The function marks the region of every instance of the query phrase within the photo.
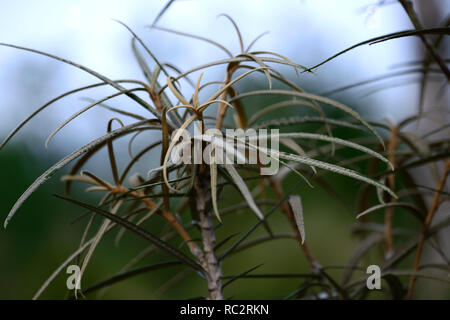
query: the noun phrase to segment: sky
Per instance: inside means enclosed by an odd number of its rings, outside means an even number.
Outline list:
[[[48,0],[34,1],[19,0],[15,1],[0,1],[0,42],[10,43],[45,51],[85,65],[113,79],[143,79],[130,47],[130,33],[113,19],[124,21],[139,34],[159,59],[173,63],[185,71],[193,66],[225,57],[224,53],[209,44],[148,28],[166,1],[155,0],[149,1],[140,0],[120,1]],[[283,0],[279,1],[259,0],[177,0],[157,24],[161,26],[193,33],[218,40],[235,54],[239,53],[239,44],[232,25],[223,17],[218,17],[222,12],[230,15],[237,23],[247,44],[262,32],[270,31],[255,44],[254,50],[276,51],[305,66],[311,66],[349,46],[372,37],[413,27],[399,4],[376,6],[378,0]],[[96,82],[95,78],[74,68],[48,58],[0,46],[0,136],[4,136],[30,113],[55,96],[71,89]],[[319,68],[316,75],[301,75],[305,88],[319,88],[325,91],[388,72],[396,64],[417,59],[417,50],[421,40],[408,38],[358,48]],[[417,85],[408,85],[380,91],[369,95],[376,86],[349,93],[361,106],[376,107],[375,113],[369,110],[370,118],[387,118],[396,123],[414,112],[417,104]],[[25,139],[31,147],[43,150],[45,138],[68,116],[87,104],[80,97],[99,98],[113,90],[101,89],[69,97],[53,105],[27,126],[16,138]],[[63,129],[49,146],[49,150],[65,152],[86,143],[105,132],[109,114],[101,108],[94,108]],[[132,111],[139,112],[139,108],[125,99],[112,100],[111,105],[126,103]],[[218,78],[219,67],[205,75],[205,81]]]

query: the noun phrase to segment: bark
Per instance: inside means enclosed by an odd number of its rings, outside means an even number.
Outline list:
[[[197,211],[199,215],[204,255],[202,264],[206,271],[206,278],[210,295],[208,299],[215,300],[224,300],[222,289],[222,271],[214,249],[216,245],[216,239],[214,229],[210,212],[206,209],[206,204],[210,197],[207,181],[209,181],[202,175],[198,178],[196,186],[197,206]]]

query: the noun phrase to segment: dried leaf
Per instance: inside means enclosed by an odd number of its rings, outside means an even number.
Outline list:
[[[301,236],[302,240],[302,244],[304,244],[305,238],[305,232],[304,221],[303,210],[300,196],[296,195],[291,195],[288,199],[288,201],[291,207],[294,214],[295,220]]]

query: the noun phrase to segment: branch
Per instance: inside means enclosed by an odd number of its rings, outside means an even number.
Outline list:
[[[448,81],[450,81],[450,72],[445,63],[442,59],[438,54],[434,46],[430,44],[423,34],[418,34],[424,44],[426,48],[431,56],[437,63],[447,78]],[[421,24],[416,13],[413,8],[412,3],[408,0],[398,0],[403,7],[410,19],[416,30],[420,30],[423,29]]]

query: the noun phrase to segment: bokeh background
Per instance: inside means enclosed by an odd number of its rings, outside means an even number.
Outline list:
[[[142,74],[132,55],[129,33],[111,18],[125,22],[141,36],[160,60],[170,62],[184,70],[194,66],[225,57],[217,48],[199,41],[147,28],[166,2],[158,0],[105,1],[48,0],[34,1],[0,1],[0,41],[42,50],[83,64],[113,79],[143,79]],[[157,24],[215,39],[237,54],[239,49],[237,37],[230,23],[218,14],[227,13],[236,21],[247,43],[266,30],[270,32],[255,45],[254,49],[278,52],[305,66],[311,66],[355,43],[384,34],[413,28],[399,3],[392,1],[360,0],[284,0],[280,1],[258,0],[178,0]],[[27,200],[7,229],[0,232],[0,299],[29,299],[57,266],[78,246],[83,224],[71,224],[71,220],[82,212],[52,197],[52,193],[63,193],[58,177],[54,177]],[[103,134],[111,114],[102,108],[93,108],[63,129],[45,150],[44,142],[49,133],[71,114],[86,104],[80,97],[99,98],[112,91],[103,87],[58,101],[26,126],[0,153],[0,218],[4,218],[15,201],[31,182],[53,163],[76,148]],[[97,81],[93,77],[75,68],[41,56],[0,46],[0,138],[4,137],[31,112],[58,94]],[[349,235],[357,209],[352,197],[358,190],[358,185],[330,174],[330,180],[348,201],[343,203],[318,188],[301,187],[298,192],[303,196],[309,245],[322,264],[344,265],[358,240]],[[424,52],[420,39],[404,38],[370,46],[360,47],[319,68],[315,75],[305,74],[293,79],[309,92],[320,93],[395,70],[401,63],[422,59]],[[419,74],[389,79],[331,96],[356,108],[368,119],[397,123],[417,111]],[[174,267],[169,270],[150,273],[116,285],[105,293],[102,298],[184,298],[197,295],[205,289],[196,275],[189,275],[168,287],[163,284],[182,269]],[[265,262],[260,272],[307,272],[306,263],[293,240],[279,240],[235,256],[223,265],[226,275],[239,273],[253,266],[256,261]],[[104,237],[82,281],[89,283],[112,276],[147,245],[128,233],[118,247],[114,247],[112,234]],[[227,288],[226,295],[236,298],[281,298],[297,287],[301,280],[249,280],[233,283]],[[446,0],[413,1],[426,28],[438,25],[450,12],[450,2]],[[230,218],[218,234],[219,239],[233,232],[244,232],[241,226],[252,226],[253,216],[244,211]],[[44,294],[42,298],[65,298],[67,274],[62,273]],[[448,288],[434,282],[432,287],[424,285],[421,296],[428,298],[450,298]],[[108,178],[109,173],[100,155],[89,162],[88,167],[99,175]],[[440,117],[427,119],[415,130],[424,132],[449,119],[444,111]],[[448,108],[448,91],[438,99],[428,100],[432,106]],[[220,79],[224,66],[210,69],[204,80]],[[158,160],[154,153],[139,167],[143,170],[157,165]],[[290,230],[280,214],[272,219],[278,230]],[[117,98],[111,102],[111,106],[127,104],[132,111],[139,111],[127,99]],[[255,78],[247,87],[268,86],[261,78]],[[442,86],[442,81],[429,86],[430,96]],[[155,253],[142,263],[160,260],[163,254]],[[156,222],[150,229],[156,231],[162,228]],[[95,197],[82,195],[86,201],[94,201]],[[119,157],[128,157],[125,149]],[[448,43],[442,49],[448,53]],[[286,68],[280,71],[294,73]]]

